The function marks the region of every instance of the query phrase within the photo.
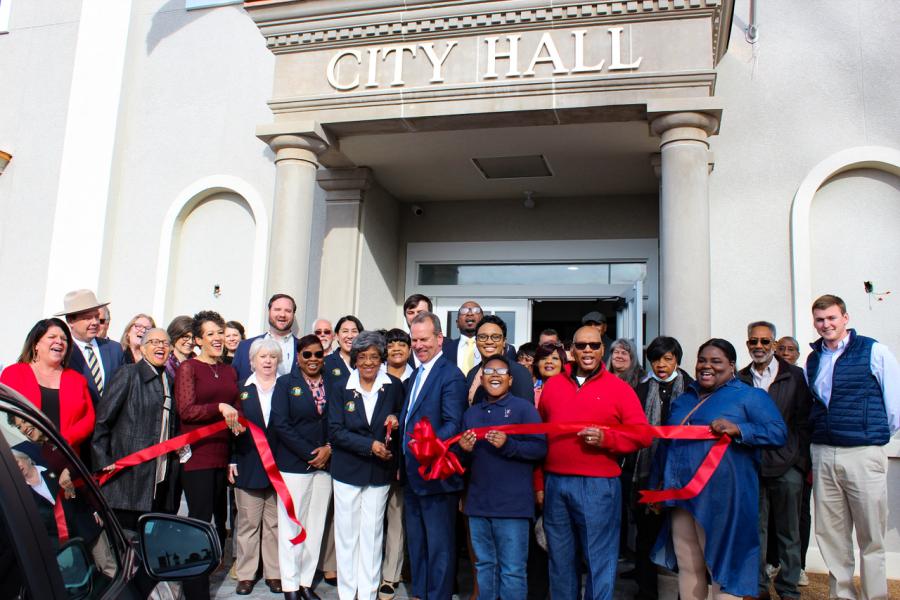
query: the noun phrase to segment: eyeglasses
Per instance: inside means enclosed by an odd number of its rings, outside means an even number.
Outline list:
[[[495,342],[501,342],[504,338],[503,334],[498,334],[478,334],[476,337],[477,341],[484,342],[489,340]]]
[[[493,368],[487,367],[483,369],[483,375],[501,375],[501,376],[509,374],[509,369],[504,367],[502,368]]]
[[[305,359],[309,359],[314,356],[317,358],[322,358],[324,355],[324,350],[314,352],[312,351],[302,351],[301,356]]]
[[[151,327],[152,326],[144,325],[139,323],[135,323],[131,326],[136,330],[141,331],[145,331]],[[105,321],[101,320],[99,321],[102,323]]]
[[[471,314],[474,315],[482,313],[482,308],[478,307],[461,307],[458,312],[461,315],[467,315]]]
[[[757,345],[768,346],[774,341],[769,338],[749,338],[747,341],[748,346],[755,346]]]
[[[321,335],[330,335],[333,333],[332,330],[328,329],[318,329],[314,331],[314,334],[318,336]]]
[[[150,339],[145,342],[145,345],[149,345],[155,347],[169,347],[170,343],[169,341],[160,339]]]
[[[589,347],[592,350],[600,350],[603,346],[603,342],[574,342],[574,347],[579,350],[584,350]]]

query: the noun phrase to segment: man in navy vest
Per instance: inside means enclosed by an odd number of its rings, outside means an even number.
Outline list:
[[[886,444],[900,427],[900,366],[887,347],[846,327],[849,319],[844,301],[835,295],[823,295],[812,304],[813,324],[820,336],[807,360],[807,379],[815,400],[810,415],[813,469],[816,540],[830,573],[829,598],[857,599],[853,582],[854,552],[851,535],[855,526],[861,560],[862,597],[867,600],[888,599],[884,542],[888,513]]]

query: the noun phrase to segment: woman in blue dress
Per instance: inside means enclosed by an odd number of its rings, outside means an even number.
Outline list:
[[[712,431],[720,435],[727,433],[733,440],[706,486],[696,497],[686,500],[671,500],[664,503],[668,517],[655,546],[653,556],[654,562],[677,572],[681,600],[706,599],[708,595],[707,570],[712,578],[712,598],[722,600],[756,595],[758,589],[759,553],[758,518],[758,447],[783,445],[786,438],[786,427],[778,410],[765,391],[746,385],[735,378],[736,350],[727,340],[713,338],[699,347],[696,368],[696,381],[673,401],[668,425],[708,425]],[[655,480],[657,488],[681,488],[689,482],[715,441],[669,440],[660,445],[651,483]]]

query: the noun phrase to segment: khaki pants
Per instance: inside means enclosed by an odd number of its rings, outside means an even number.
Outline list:
[[[273,489],[254,490],[235,488],[235,501],[237,509],[235,542],[236,546],[236,563],[235,570],[238,580],[255,580],[261,552],[263,561],[263,573],[265,579],[280,579],[278,555],[278,528],[277,497]]]
[[[702,527],[689,512],[683,509],[675,509],[672,513],[672,536],[678,567],[678,586],[681,600],[704,600],[709,597],[715,600],[740,600],[740,597],[722,592],[718,583],[713,582],[711,593],[708,588],[707,581],[707,569],[704,557],[705,539],[705,533]]]
[[[403,526],[403,488],[397,483],[391,485],[386,509],[385,540],[384,555],[382,565],[382,580],[395,583],[399,582],[402,577],[405,538]]]
[[[838,447],[812,443],[814,507],[816,540],[829,571],[829,594],[832,599],[857,600],[857,594],[852,580],[855,566],[852,533],[854,526],[861,559],[862,600],[884,600],[888,599],[884,541],[886,533],[888,506],[886,473],[888,461],[884,446]]]

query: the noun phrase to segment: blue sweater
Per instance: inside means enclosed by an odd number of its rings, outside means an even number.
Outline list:
[[[471,453],[460,451],[464,461],[470,463],[469,482],[464,511],[468,516],[516,518],[534,518],[533,470],[536,462],[546,455],[546,439],[544,435],[510,435],[502,448],[496,448],[484,439],[479,439]],[[479,427],[528,423],[540,423],[541,419],[533,404],[521,398],[508,394],[499,400],[482,402],[470,407],[463,416],[463,431]]]

